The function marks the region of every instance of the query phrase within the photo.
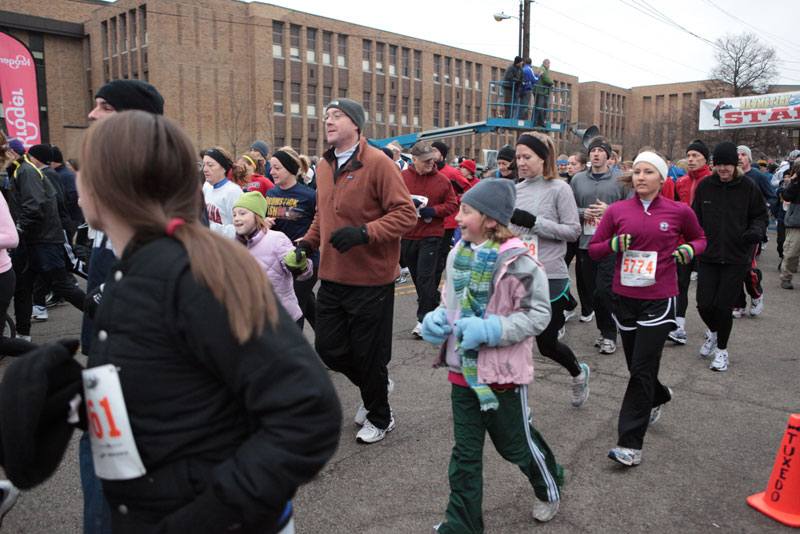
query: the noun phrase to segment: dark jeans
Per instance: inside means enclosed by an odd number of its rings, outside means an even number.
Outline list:
[[[677,264],[677,275],[679,292],[677,300],[677,306],[676,317],[685,318],[688,305],[688,292],[691,281],[691,271],[697,271],[697,258],[695,258],[688,264]]]
[[[548,94],[535,94],[535,115],[534,126],[544,126],[547,119],[547,113],[546,111],[548,98]]]
[[[530,108],[531,98],[532,94],[532,90],[523,90],[519,92],[518,102],[518,106],[516,110],[515,117],[521,120],[528,120],[528,116]]]
[[[624,320],[620,317],[620,333],[627,365],[630,375],[619,416],[618,425],[618,445],[626,448],[641,449],[649,421],[651,409],[671,400],[668,389],[658,379],[661,356],[666,337],[675,325],[672,321],[652,326],[645,326],[635,323],[636,320],[647,321],[653,319],[648,315],[660,315],[658,308],[668,299],[642,300],[619,296],[617,306],[620,311],[624,308],[628,320]],[[670,316],[674,318],[674,309]],[[655,312],[647,315],[648,311]]]
[[[586,286],[581,265],[581,257],[577,253],[579,248],[577,241],[567,243],[567,252],[565,258],[568,268],[574,258],[576,262],[575,271],[578,299],[580,303],[582,316],[589,316],[594,310],[591,295],[587,293]],[[571,308],[573,302],[571,302],[567,309],[574,309],[574,306]],[[573,300],[571,294],[570,296],[571,301]]]
[[[84,511],[83,534],[111,534],[111,514],[109,505],[104,496],[101,480],[95,475],[89,435],[84,431],[79,442],[79,461],[82,491],[84,500]]]
[[[509,83],[508,85],[504,84],[503,91],[503,97],[504,101],[503,112],[505,118],[512,118],[515,114],[515,104],[518,98],[514,85]]]
[[[87,285],[87,293],[104,282],[111,270],[112,266],[116,260],[114,252],[104,246],[93,248],[89,263]],[[88,315],[84,313],[81,332],[81,350],[83,354],[89,354],[93,332],[93,322]]]
[[[5,320],[12,297],[14,295],[16,283],[16,276],[13,268],[0,274],[0,314],[0,320]],[[21,339],[1,337],[0,340],[0,356],[18,356],[36,348],[35,344]]]
[[[445,229],[444,235],[441,239],[437,261],[437,265],[435,277],[437,288],[441,281],[441,279],[446,263],[448,255],[453,245],[454,245],[453,240],[455,232],[455,229]]]
[[[313,289],[318,279],[318,263],[315,263],[312,277],[308,279],[300,281],[296,279],[293,282],[295,294],[299,305],[303,313],[303,317],[298,320],[298,326],[303,330],[304,321],[307,320],[312,329],[315,330],[316,320],[316,298],[313,292]]]
[[[13,264],[17,279],[14,297],[14,306],[17,325],[17,332],[21,335],[30,335],[34,276],[38,275],[50,285],[55,295],[66,300],[79,310],[83,311],[85,295],[83,291],[70,280],[70,276],[65,269],[62,247],[58,244],[34,243],[36,244],[23,244],[13,251]]]
[[[564,312],[568,302],[568,298],[565,294],[555,301],[551,302],[551,318],[550,322],[543,332],[536,337],[537,348],[542,355],[558,363],[568,370],[572,377],[578,376],[581,372],[581,368],[573,351],[565,344],[558,341],[558,333],[564,324]]]
[[[426,314],[436,308],[439,303],[438,281],[435,277],[438,261],[438,256],[442,238],[437,236],[418,240],[401,239],[401,253],[406,262],[416,289],[417,297],[417,321],[421,323]]]
[[[368,418],[377,428],[386,429],[389,425],[391,415],[388,400],[388,375],[387,366],[391,358],[394,292],[394,283],[380,286],[351,286],[323,280],[317,293],[317,323],[315,347],[321,359],[331,370],[343,373],[360,390],[363,403],[368,412]]]
[[[603,338],[617,342],[617,329],[612,317],[614,306],[615,296],[612,290],[613,279],[616,260],[616,254],[610,254],[597,263],[589,257],[587,250],[579,249],[578,254],[587,295],[591,296],[591,300],[595,313],[596,324]]]
[[[782,219],[777,219],[777,248],[778,254],[781,259],[783,258],[783,245],[785,240],[786,234],[786,228],[785,224]]]
[[[721,349],[726,349],[732,327],[732,309],[738,296],[738,291],[742,284],[743,278],[750,266],[743,264],[736,265],[728,264],[707,263],[700,261],[698,265],[698,279],[696,297],[698,312],[710,331],[717,333],[717,346]]]

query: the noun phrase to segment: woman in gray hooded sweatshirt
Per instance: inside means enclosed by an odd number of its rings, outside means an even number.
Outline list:
[[[564,366],[572,375],[572,404],[577,407],[582,405],[589,396],[589,366],[579,362],[571,349],[558,340],[558,335],[565,322],[564,311],[568,303],[569,272],[564,259],[567,243],[578,238],[581,231],[576,203],[569,184],[559,179],[555,162],[555,148],[550,137],[537,132],[520,135],[516,145],[516,163],[518,176],[516,208],[511,219],[511,228],[529,247],[538,261],[544,266],[548,278],[552,316],[548,326],[536,339],[540,353]]]

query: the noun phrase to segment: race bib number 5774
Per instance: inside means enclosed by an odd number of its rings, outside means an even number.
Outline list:
[[[623,286],[636,287],[646,287],[654,284],[657,264],[657,252],[653,251],[643,251],[629,250],[623,253],[620,276],[620,281]]]

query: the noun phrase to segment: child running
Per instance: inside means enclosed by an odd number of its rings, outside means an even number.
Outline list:
[[[485,179],[464,194],[457,219],[463,237],[447,257],[445,282],[440,307],[424,316],[423,339],[436,344],[446,343],[434,365],[449,367],[455,443],[450,461],[449,476],[451,492],[444,522],[434,527],[440,533],[483,533],[482,498],[482,469],[483,447],[486,431],[502,457],[517,465],[529,479],[535,494],[533,517],[542,522],[552,520],[559,508],[563,471],[546,442],[528,419],[527,385],[534,379],[532,352],[533,338],[545,329],[551,318],[547,277],[541,265],[533,258],[528,249],[508,228],[517,193],[512,182],[504,179]]]
[[[596,262],[612,253],[617,254],[612,288],[616,298],[615,311],[612,315],[619,329],[630,377],[619,414],[617,446],[610,450],[608,457],[628,467],[641,463],[644,436],[649,424],[653,424],[660,418],[662,406],[672,399],[672,390],[659,382],[658,375],[662,350],[668,334],[675,327],[676,299],[678,291],[676,262],[686,264],[706,249],[706,238],[693,211],[685,204],[668,199],[659,194],[668,173],[666,161],[656,153],[644,151],[638,155],[633,166],[633,183],[635,197],[610,204],[589,245],[588,253]],[[686,243],[681,244],[682,235]]]
[[[305,258],[290,270],[283,258],[296,248],[286,235],[278,231],[270,231],[266,222],[267,202],[261,193],[254,191],[242,194],[233,205],[233,222],[238,240],[247,246],[248,250],[264,269],[280,302],[295,321],[301,326],[303,314],[298,302],[293,285],[293,275],[297,276],[298,280],[305,280],[313,275],[313,261]]]

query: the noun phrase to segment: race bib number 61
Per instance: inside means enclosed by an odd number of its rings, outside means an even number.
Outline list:
[[[112,363],[82,371],[84,395],[89,422],[89,434],[96,475],[101,479],[112,480],[127,480],[143,476],[146,472],[135,443],[121,389],[117,368]]]

